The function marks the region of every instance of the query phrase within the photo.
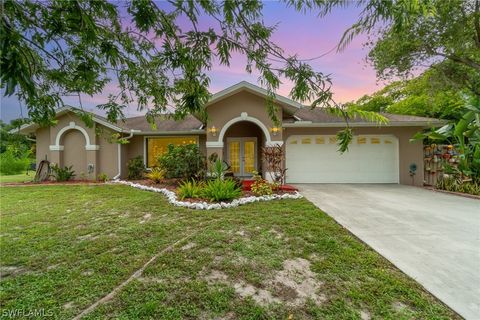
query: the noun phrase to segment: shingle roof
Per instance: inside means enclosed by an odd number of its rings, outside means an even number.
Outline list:
[[[152,128],[144,116],[140,116],[128,118],[123,122],[112,124],[104,117],[94,114],[94,121],[118,131],[122,131],[127,132],[133,130],[137,130],[143,133],[158,133],[199,131],[202,130],[202,122],[192,115],[188,115],[185,119],[176,121],[168,115],[164,115],[156,120],[156,128]],[[319,108],[311,109],[300,104],[288,98],[279,95],[275,95],[276,102],[281,104],[285,115],[283,122],[284,126],[340,126],[344,124],[344,120],[328,113],[323,109]],[[430,126],[440,125],[445,122],[437,119],[404,115],[382,114],[390,120],[389,125],[394,126]],[[244,81],[242,81],[213,95],[209,103],[212,103],[243,90],[247,90],[259,95],[266,96],[267,94],[266,90]],[[361,126],[371,126],[376,124],[360,119],[351,119],[350,123]],[[38,125],[31,123],[23,126],[17,131],[26,133],[36,129]],[[62,113],[71,111],[76,108],[68,107],[57,110],[57,116]]]
[[[306,121],[319,124],[329,124],[344,123],[344,119],[336,116],[329,113],[324,109],[320,108],[311,109],[308,107],[304,107],[299,109],[294,113],[294,117],[301,121]],[[391,114],[385,113],[380,113],[388,119],[390,124],[400,124],[402,123],[415,125],[415,123],[422,125],[426,123],[437,124],[444,123],[440,120],[432,118],[404,115]],[[349,120],[352,123],[370,123],[362,119],[357,118]],[[291,120],[288,122],[292,123],[295,122]]]
[[[147,121],[145,116],[140,116],[128,118],[123,122],[119,122],[118,125],[123,127],[126,129],[140,130],[143,132],[182,132],[196,130],[200,130],[202,126],[202,122],[195,117],[191,115],[187,115],[184,119],[175,121],[170,116],[166,115],[156,119],[155,123],[157,128],[153,128]]]

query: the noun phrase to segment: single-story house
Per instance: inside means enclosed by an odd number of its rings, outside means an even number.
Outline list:
[[[319,108],[313,110],[281,95],[276,95],[275,99],[280,125],[276,127],[267,113],[265,100],[267,91],[247,82],[240,82],[213,95],[206,106],[208,118],[206,124],[191,115],[180,121],[176,121],[167,116],[157,120],[155,130],[143,116],[128,118],[123,122],[112,124],[102,117],[94,115],[94,126],[90,128],[70,109],[61,109],[56,116],[58,122],[54,127],[42,128],[35,124],[26,124],[19,129],[21,133],[34,133],[36,137],[36,151],[37,163],[44,159],[62,166],[72,166],[78,176],[93,179],[100,173],[105,173],[110,178],[126,178],[128,160],[141,155],[147,168],[154,166],[158,155],[165,151],[168,144],[178,144],[197,143],[206,156],[216,153],[230,164],[235,176],[248,177],[254,170],[262,172],[261,146],[283,145],[285,149],[286,182],[291,183],[393,183],[423,185],[423,146],[421,141],[412,143],[408,140],[417,132],[425,128],[443,124],[440,120],[421,117],[385,114],[390,123],[381,126],[359,119],[352,120],[350,124],[356,134],[347,153],[341,154],[337,151],[336,132],[345,126],[344,120],[330,114]],[[117,133],[129,140],[129,144],[119,144],[109,139],[113,133]],[[409,172],[411,163],[417,165],[416,175],[413,180]]]

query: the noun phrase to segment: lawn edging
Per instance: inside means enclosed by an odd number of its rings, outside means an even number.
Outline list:
[[[127,185],[137,189],[160,193],[164,195],[171,204],[176,206],[199,210],[210,210],[228,208],[233,208],[238,206],[255,202],[288,199],[299,199],[304,197],[298,192],[292,193],[294,194],[287,193],[280,195],[275,194],[262,196],[252,196],[236,199],[230,202],[211,203],[203,202],[197,202],[179,201],[175,192],[172,191],[165,188],[158,188],[144,185],[123,180],[114,180],[109,183],[111,183]]]

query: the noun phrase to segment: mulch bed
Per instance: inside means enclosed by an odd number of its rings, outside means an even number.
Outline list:
[[[171,191],[175,192],[177,188],[181,183],[181,180],[177,179],[165,179],[160,183],[157,184],[150,180],[146,179],[142,180],[131,180],[131,182],[147,186],[159,188],[164,188]],[[282,195],[287,193],[291,194],[296,192],[298,190],[290,186],[286,185],[286,188],[284,189],[274,191],[274,194]],[[253,192],[251,192],[249,188],[244,188],[242,191],[242,197],[256,196]],[[207,199],[198,198],[194,199],[184,199],[184,201],[195,202],[211,202]]]

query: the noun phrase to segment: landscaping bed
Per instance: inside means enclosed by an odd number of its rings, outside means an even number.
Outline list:
[[[297,191],[289,191],[279,190],[274,193],[266,195],[256,195],[251,191],[241,191],[241,196],[235,198],[230,201],[213,201],[207,198],[203,198],[202,196],[189,198],[180,200],[177,195],[178,191],[174,184],[164,184],[160,183],[156,184],[151,181],[140,180],[135,182],[132,181],[116,180],[109,182],[113,184],[123,184],[137,189],[159,193],[163,194],[168,200],[172,204],[176,206],[183,207],[191,209],[204,210],[231,208],[250,203],[262,201],[293,199],[299,199],[303,196]]]

